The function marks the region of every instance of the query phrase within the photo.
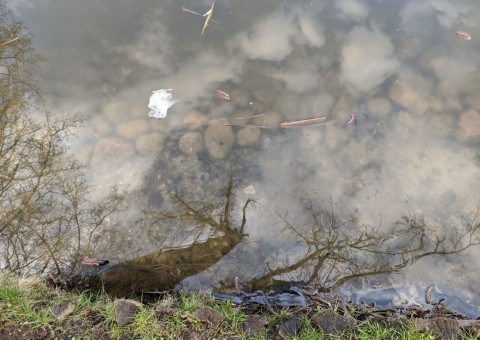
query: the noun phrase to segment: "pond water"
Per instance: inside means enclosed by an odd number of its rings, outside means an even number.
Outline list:
[[[209,215],[221,210],[231,173],[238,184],[230,198],[236,214],[231,216],[240,226],[243,206],[248,198],[257,202],[246,209],[245,237],[227,255],[202,272],[181,282],[185,287],[218,287],[235,280],[248,281],[274,272],[282,279],[313,282],[327,287],[341,275],[353,278],[339,292],[354,298],[387,299],[398,304],[424,303],[424,291],[434,283],[449,305],[473,318],[479,316],[480,247],[470,247],[458,255],[416,257],[394,274],[380,266],[389,249],[392,263],[402,263],[403,256],[426,234],[437,253],[449,253],[454,242],[442,242],[442,236],[464,228],[480,204],[480,70],[480,7],[476,0],[389,1],[385,0],[295,1],[260,0],[256,1],[216,0],[210,25],[201,33],[211,1],[55,0],[6,0],[34,35],[33,43],[46,58],[41,81],[48,109],[61,112],[81,112],[87,120],[73,148],[77,157],[89,165],[89,178],[100,197],[113,184],[129,190],[128,210],[118,225],[118,235],[110,240],[118,250],[108,255],[123,260],[145,255],[168,246],[186,246],[193,241],[194,222],[186,226],[188,231],[175,229],[175,222],[152,218],[159,211],[172,211],[171,192],[188,201],[218,206]],[[374,254],[373,244],[360,244],[365,226],[375,227],[380,236],[400,220],[409,226],[428,225],[412,239],[402,238],[407,232],[392,235],[393,240],[369,239],[383,247],[370,259],[362,252],[342,263],[343,254],[327,265],[323,256],[342,253],[335,246],[354,254],[357,246]],[[173,98],[179,100],[162,120],[148,117],[148,97],[157,89],[172,89]],[[280,123],[326,116],[322,124],[286,127]],[[194,237],[205,240],[209,231],[203,229]],[[368,264],[375,266],[376,276],[368,276]],[[219,98],[217,90],[226,91],[231,99]],[[455,34],[459,31],[469,33],[471,40]],[[341,232],[331,226],[345,222]],[[344,243],[333,240],[336,234]],[[337,270],[348,274],[332,275]],[[356,279],[354,273],[366,273]]]

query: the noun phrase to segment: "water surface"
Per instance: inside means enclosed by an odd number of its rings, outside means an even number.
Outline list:
[[[119,225],[118,242],[125,242],[114,256],[127,259],[173,245],[188,245],[196,223],[172,236],[174,226],[145,222],[144,209],[157,210],[168,209],[172,190],[186,199],[222,204],[221,188],[226,188],[231,170],[241,182],[234,199],[239,211],[248,197],[259,202],[254,209],[248,209],[246,231],[249,235],[224,258],[184,284],[204,287],[233,281],[236,276],[245,281],[265,275],[271,270],[290,266],[312,251],[308,236],[316,233],[308,208],[310,203],[317,209],[333,212],[337,221],[354,221],[347,226],[358,233],[364,224],[383,229],[409,214],[428,223],[430,236],[460,225],[480,204],[478,143],[480,138],[479,64],[480,8],[474,0],[409,1],[351,0],[315,2],[305,1],[216,1],[212,22],[201,36],[204,18],[182,10],[182,6],[203,14],[210,8],[210,1],[138,1],[6,0],[34,34],[34,43],[47,60],[41,82],[46,93],[47,106],[55,111],[84,113],[87,122],[74,149],[77,156],[91,166],[89,176],[100,197],[110,185],[126,186],[131,194],[127,215]],[[433,284],[450,299],[450,304],[472,316],[478,316],[479,247],[470,248],[460,256],[425,258],[397,274],[381,279],[362,279],[345,287],[344,294],[374,295],[393,286],[396,303],[423,302],[424,289]],[[204,143],[210,125],[224,126],[225,122],[265,125],[326,115],[329,124],[306,128],[260,129],[245,130],[246,139],[239,135],[240,127],[233,127],[225,140],[234,144],[225,155],[213,153]],[[180,100],[163,120],[149,119],[147,104],[150,92],[161,88],[172,89],[175,98]],[[283,274],[284,279],[303,280],[309,270],[297,270]],[[217,88],[230,93],[231,101],[217,99]],[[474,39],[467,41],[457,36],[456,31],[467,31]],[[357,114],[357,124],[347,124],[353,112]],[[264,114],[249,121],[234,118]],[[180,147],[181,140],[191,138],[188,147]],[[297,228],[295,233],[285,225],[285,219]],[[208,236],[208,230],[202,230],[203,239]]]

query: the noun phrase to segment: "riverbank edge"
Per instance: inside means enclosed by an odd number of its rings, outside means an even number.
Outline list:
[[[165,296],[152,302],[124,299],[114,299],[101,292],[67,291],[47,285],[44,279],[37,277],[27,278],[0,272],[0,339],[193,339],[398,339],[445,339],[449,338],[480,339],[480,321],[470,320],[457,320],[446,314],[427,319],[423,318],[390,315],[386,313],[373,313],[366,310],[352,308],[346,309],[334,301],[328,302],[309,299],[309,307],[302,308],[296,307],[292,308],[253,305],[237,306],[230,302],[215,301],[208,293],[185,293]]]

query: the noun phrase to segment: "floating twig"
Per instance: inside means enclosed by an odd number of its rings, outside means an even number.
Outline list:
[[[201,35],[203,35],[205,30],[208,26],[213,15],[213,11],[215,2],[215,0],[213,0],[210,10],[206,12],[203,16],[207,16],[202,30]]]
[[[335,120],[330,121],[326,121],[326,117],[317,117],[313,118],[295,121],[286,121],[282,122],[277,125],[252,124],[225,124],[228,126],[251,127],[264,128],[283,128],[306,127],[311,127],[321,125],[327,125],[332,124],[336,122]],[[241,119],[243,117],[238,117]]]
[[[326,120],[326,117],[324,116],[322,117],[311,118],[307,119],[294,121],[285,121],[280,123],[280,126],[284,127],[288,127],[295,126],[304,125],[314,123],[322,122]]]
[[[235,117],[232,119],[240,119],[238,120],[244,119],[248,119],[264,116],[265,114],[263,113],[261,114],[259,114],[248,116]]]
[[[0,42],[0,47],[16,41],[20,38],[19,37],[15,37],[17,38],[14,38],[8,41],[1,43]]]
[[[204,16],[203,15],[184,6],[181,7],[183,8],[181,8],[183,12],[186,12],[200,16]],[[217,24],[222,24],[219,21],[212,19],[211,20],[211,21]]]

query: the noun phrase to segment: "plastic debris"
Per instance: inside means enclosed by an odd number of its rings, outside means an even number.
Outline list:
[[[160,118],[166,118],[168,109],[172,107],[179,100],[173,100],[173,95],[169,92],[173,89],[158,89],[160,90],[153,91],[149,98],[149,102],[148,106],[151,110],[148,114],[149,117]]]

